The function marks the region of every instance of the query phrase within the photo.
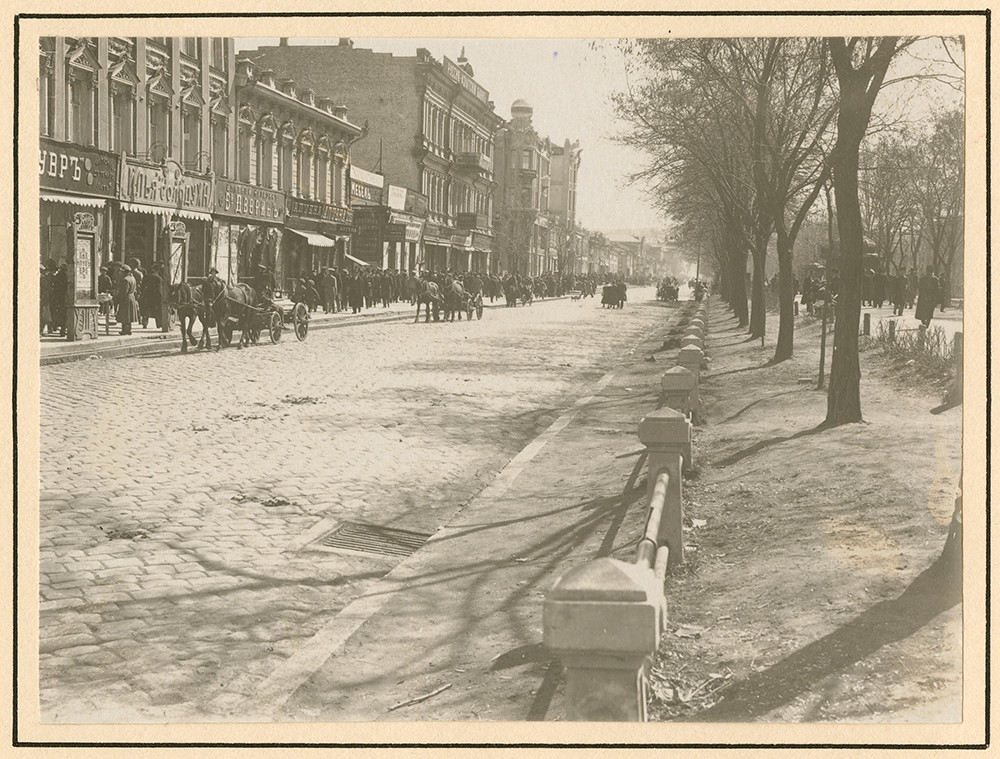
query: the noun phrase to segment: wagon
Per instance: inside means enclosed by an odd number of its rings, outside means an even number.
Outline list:
[[[304,341],[308,334],[310,317],[308,308],[304,302],[297,302],[287,311],[274,302],[269,301],[261,307],[242,306],[250,311],[247,335],[250,343],[257,344],[262,333],[267,332],[271,343],[278,343],[286,326],[290,326],[297,340]],[[231,344],[234,330],[239,324],[239,319],[231,316],[219,327],[220,341],[225,347]]]

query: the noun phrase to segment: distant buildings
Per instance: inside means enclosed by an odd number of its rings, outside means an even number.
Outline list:
[[[473,69],[462,54],[455,62],[446,57],[439,61],[422,48],[413,56],[396,56],[355,48],[351,40],[343,39],[335,46],[292,46],[264,47],[248,54],[257,64],[280,70],[304,84],[330,94],[348,106],[355,118],[368,124],[369,136],[356,145],[353,156],[359,164],[385,175],[386,181],[426,200],[411,202],[410,215],[426,206],[426,223],[416,244],[416,263],[432,269],[487,270],[493,246],[494,178],[494,140],[502,120],[495,113],[488,91],[475,80]],[[386,206],[380,223],[389,224],[390,207]],[[370,251],[365,258],[383,259],[379,251]]]

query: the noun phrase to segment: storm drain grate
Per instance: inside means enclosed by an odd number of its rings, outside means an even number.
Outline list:
[[[321,538],[318,543],[323,546],[330,548],[377,554],[400,556],[408,556],[423,546],[432,535],[412,531],[359,523],[346,522],[341,524],[335,529]]]

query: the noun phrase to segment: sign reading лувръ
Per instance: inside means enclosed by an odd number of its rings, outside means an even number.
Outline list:
[[[114,198],[118,171],[118,157],[113,154],[74,144],[59,142],[41,137],[39,143],[39,182],[42,189],[61,190],[96,196]]]

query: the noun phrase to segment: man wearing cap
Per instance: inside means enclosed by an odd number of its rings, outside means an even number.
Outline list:
[[[144,278],[142,287],[139,291],[138,298],[140,309],[140,320],[143,328],[147,328],[150,316],[154,319],[158,330],[160,328],[162,297],[162,290],[161,263],[154,263]]]
[[[117,318],[121,326],[121,335],[131,335],[132,324],[136,319],[139,311],[136,297],[137,285],[130,266],[121,265],[122,276],[119,285],[117,302],[118,302]]]

